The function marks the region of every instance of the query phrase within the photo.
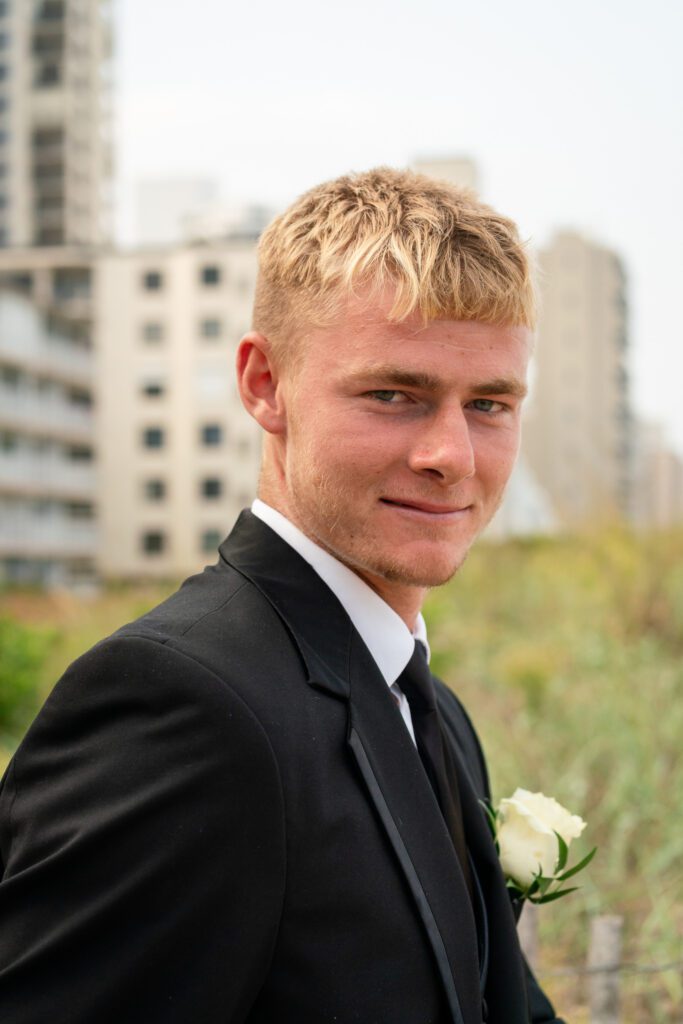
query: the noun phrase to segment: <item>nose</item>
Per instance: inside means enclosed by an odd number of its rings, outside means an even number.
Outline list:
[[[409,465],[414,472],[429,476],[444,484],[453,485],[472,477],[476,471],[474,449],[469,425],[465,412],[458,403],[430,415],[422,424],[409,455]]]

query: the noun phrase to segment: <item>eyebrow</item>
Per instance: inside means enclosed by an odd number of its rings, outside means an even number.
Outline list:
[[[420,371],[407,371],[388,365],[378,365],[362,371],[356,375],[360,381],[375,377],[381,379],[383,383],[396,385],[402,387],[412,387],[429,391],[435,391],[443,388],[443,380],[433,375]],[[469,392],[485,395],[510,395],[521,398],[526,396],[528,389],[524,381],[514,378],[506,378],[502,377],[484,381],[476,382],[469,388]]]
[[[491,394],[503,394],[523,398],[527,395],[528,388],[524,381],[514,378],[496,378],[492,380],[478,383],[472,386],[471,390],[478,393]]]

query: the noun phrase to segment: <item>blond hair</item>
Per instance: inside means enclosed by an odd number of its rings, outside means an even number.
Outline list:
[[[345,299],[369,287],[371,296],[392,287],[393,301],[387,318],[398,322],[417,312],[425,319],[474,320],[493,324],[535,326],[535,302],[529,259],[514,223],[481,202],[472,191],[413,172],[379,168],[367,172],[341,177],[311,189],[272,222],[261,237],[253,323],[254,328],[269,337],[275,349],[283,350],[305,329],[334,322]]]

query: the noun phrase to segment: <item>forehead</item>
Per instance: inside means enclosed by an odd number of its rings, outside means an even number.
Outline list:
[[[400,322],[390,321],[383,307],[366,306],[360,309],[350,309],[334,325],[313,330],[308,338],[307,359],[315,363],[324,360],[330,368],[336,367],[342,372],[354,373],[373,366],[420,369],[444,375],[459,374],[467,366],[489,374],[504,369],[524,377],[532,346],[532,332],[526,327],[489,324],[476,321],[431,320],[426,322],[416,314]]]

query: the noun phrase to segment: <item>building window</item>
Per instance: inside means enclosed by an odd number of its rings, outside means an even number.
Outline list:
[[[152,271],[148,271],[143,274],[142,283],[144,290],[151,291],[159,291],[163,286],[163,274],[159,271],[154,270]]]
[[[93,462],[93,451],[91,448],[83,446],[70,446],[66,448],[65,453],[67,460],[73,462]]]
[[[75,268],[71,269],[58,269],[54,272],[52,286],[54,297],[58,300],[89,300],[92,294],[90,271],[86,268]]]
[[[70,405],[88,409],[92,407],[93,403],[92,396],[90,392],[75,388],[66,390],[67,401]]]
[[[143,434],[143,446],[152,449],[159,449],[165,446],[165,432],[163,428],[159,427],[149,427],[144,429]]]
[[[201,549],[203,553],[214,553],[223,539],[221,531],[214,529],[205,529],[201,535]]]
[[[73,519],[83,519],[85,520],[94,518],[94,507],[92,503],[86,502],[71,502],[66,505],[67,517]]]
[[[201,321],[200,328],[200,332],[202,337],[211,339],[220,337],[222,334],[222,324],[220,320],[215,318],[206,318]]]
[[[147,321],[142,326],[142,336],[144,341],[148,343],[157,343],[163,341],[164,337],[164,326],[161,322],[155,321]]]
[[[163,381],[156,379],[154,380],[149,380],[144,382],[142,386],[142,393],[147,397],[154,398],[163,396],[165,392],[165,385]]]
[[[201,268],[200,275],[201,284],[208,286],[214,286],[219,284],[221,279],[221,271],[219,266],[215,265],[206,265]]]
[[[16,367],[10,366],[4,366],[0,368],[0,381],[10,389],[15,390],[19,388],[21,380],[21,373]]]
[[[201,429],[201,440],[203,445],[208,446],[217,446],[221,444],[223,439],[223,434],[222,427],[218,424],[206,424]]]
[[[147,500],[156,502],[161,501],[166,497],[166,482],[160,478],[147,479],[144,483],[144,495]]]
[[[65,5],[64,0],[44,0],[36,16],[36,20],[46,22],[62,21],[65,17]]]
[[[147,531],[142,534],[142,549],[145,554],[162,554],[166,547],[166,538],[164,532],[158,531]]]
[[[17,434],[7,431],[0,431],[0,451],[7,452],[17,451],[19,445],[19,437]]]
[[[61,69],[59,65],[54,63],[45,63],[40,66],[34,80],[36,85],[42,87],[50,87],[58,84],[61,80]]]
[[[221,479],[212,477],[203,479],[200,486],[202,496],[209,499],[213,499],[221,497],[223,491],[223,487]]]

